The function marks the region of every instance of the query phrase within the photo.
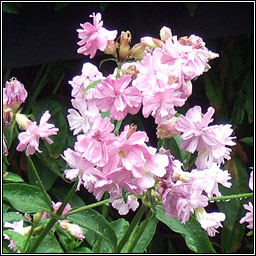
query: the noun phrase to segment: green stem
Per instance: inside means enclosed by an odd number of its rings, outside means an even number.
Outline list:
[[[109,203],[109,201],[111,200],[108,199],[92,204],[81,207],[68,212],[66,216],[68,216],[72,214],[77,213],[81,211],[83,211],[89,209],[94,208],[98,206],[105,205],[103,204]]]
[[[32,246],[26,253],[34,253],[40,244],[41,242],[47,234],[55,224],[58,220],[58,218],[55,218],[55,217],[51,219],[41,233],[38,238]]]
[[[33,162],[30,156],[27,157],[27,158],[30,164],[32,170],[40,187],[49,205],[51,206],[52,202],[51,198],[50,197],[46,191],[46,190],[42,182],[40,176],[39,178],[38,172],[37,172]]]
[[[125,253],[132,253],[135,247],[144,231],[148,223],[152,216],[153,215],[151,211],[150,210],[148,214],[147,214],[146,218],[140,227],[138,232],[133,233],[130,238],[126,249]],[[136,235],[135,237],[133,236]],[[136,230],[137,232],[137,229]]]
[[[35,228],[35,226],[32,222],[32,226],[29,234],[24,246],[24,252],[26,252],[28,248],[28,246],[30,239],[31,238]]]
[[[61,216],[64,209],[69,201],[70,201],[74,194],[76,190],[78,182],[78,178],[75,183],[74,183],[72,187],[63,201],[60,208],[59,209],[56,213],[57,216]]]
[[[144,213],[147,208],[143,203],[141,206],[134,217],[127,230],[125,234],[121,240],[118,244],[117,249],[117,253],[120,253],[121,251],[121,250],[129,237],[134,229],[137,225],[141,219]]]
[[[210,202],[215,201],[224,201],[234,199],[245,199],[249,197],[253,197],[253,193],[242,193],[244,194],[229,195],[225,196],[215,197],[209,198],[209,200]]]
[[[28,251],[28,253],[34,253],[36,249],[37,249],[41,242],[47,234],[55,224],[61,217],[61,215],[66,205],[72,197],[74,195],[78,180],[73,184],[73,185],[71,189],[63,201],[61,206],[54,217],[53,215],[52,218],[40,234],[38,238],[32,246]]]

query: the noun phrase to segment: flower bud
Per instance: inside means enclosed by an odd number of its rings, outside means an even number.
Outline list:
[[[135,60],[139,60],[143,58],[144,54],[144,52],[147,46],[141,43],[137,43],[139,44],[135,44],[130,51],[130,55],[131,57],[137,59]]]
[[[119,50],[119,58],[122,62],[124,60],[129,56],[130,52],[131,35],[132,34],[128,31],[126,32],[122,31],[121,34]]]
[[[165,42],[166,41],[170,38],[172,38],[172,34],[171,29],[165,26],[163,26],[160,31],[160,36],[161,40]]]
[[[60,225],[61,228],[65,229],[69,232],[75,237],[79,240],[82,240],[86,238],[83,235],[83,231],[81,227],[76,224],[72,224],[68,222],[70,221],[65,220],[63,221],[59,221]]]
[[[162,43],[164,42],[156,38],[150,37],[142,37],[144,38],[140,38],[142,39],[140,40],[142,44],[151,48],[160,47],[162,47],[164,43]]]
[[[43,213],[45,212],[41,211],[36,213],[33,215],[33,221],[34,223],[38,223],[41,219],[43,215]]]
[[[175,117],[173,117],[167,121],[167,124],[159,124],[157,128],[157,138],[170,138],[176,135],[180,134],[180,132],[175,129],[175,124],[178,118],[174,116]]]
[[[114,56],[118,56],[117,55],[116,51],[119,44],[113,40],[109,40],[108,43],[108,44],[105,50],[104,51],[105,54],[109,54]]]
[[[32,121],[26,117],[26,115],[18,113],[16,113],[15,118],[16,121],[21,129],[26,130],[27,130],[28,126],[32,123]]]

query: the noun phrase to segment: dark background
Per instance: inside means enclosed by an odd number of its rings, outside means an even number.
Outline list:
[[[101,12],[105,27],[110,30],[118,29],[119,35],[122,30],[129,30],[132,34],[132,44],[137,43],[141,37],[148,36],[159,37],[159,32],[163,25],[171,28],[173,34],[179,37],[194,34],[200,36],[206,41],[215,38],[245,34],[253,32],[253,26],[254,2],[225,2],[205,3],[201,2],[195,3],[147,2],[141,3],[135,2],[113,3],[89,3],[91,2],[77,3],[73,2],[59,10],[56,10],[56,3],[38,3],[28,2],[26,3],[21,3],[21,7],[17,8],[17,14],[3,13],[2,23],[3,69],[28,66],[59,61],[83,58],[76,53],[78,40],[76,29],[80,28],[80,23],[93,22],[89,15],[93,12]]]

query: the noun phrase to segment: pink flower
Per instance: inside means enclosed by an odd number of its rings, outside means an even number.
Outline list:
[[[15,112],[21,104],[21,103],[25,102],[25,101],[27,97],[27,92],[23,84],[15,78],[11,78],[10,80],[5,83],[5,88],[3,88],[3,104],[7,106],[12,106],[12,109],[13,107]]]
[[[121,77],[118,79],[113,79],[109,76],[101,84],[97,85],[97,88],[100,93],[100,96],[97,96],[97,107],[104,112],[110,110],[110,117],[115,120],[123,120],[129,112],[131,114],[137,114],[141,106],[141,102],[142,98],[141,92],[136,88],[132,86],[129,86],[131,82],[132,78],[129,74]]]
[[[16,148],[18,151],[22,151],[26,149],[26,155],[28,156],[34,154],[36,150],[40,153],[43,152],[39,150],[39,140],[40,138],[44,139],[50,144],[54,143],[53,142],[49,137],[49,136],[56,135],[59,130],[59,129],[54,126],[53,124],[49,124],[47,123],[51,116],[49,112],[50,111],[46,111],[41,118],[39,125],[40,126],[37,126],[36,122],[32,122],[28,119],[26,130],[25,132],[21,132],[18,136],[18,138],[20,142]]]
[[[77,44],[82,47],[80,47],[77,52],[80,54],[89,55],[90,55],[90,59],[91,59],[95,56],[98,49],[102,51],[106,49],[109,40],[113,40],[116,38],[117,34],[117,30],[112,31],[106,30],[108,29],[103,28],[103,21],[101,21],[101,15],[102,14],[98,13],[97,14],[93,13],[93,14],[89,16],[93,18],[93,26],[91,23],[87,22],[79,25],[83,28],[81,29],[77,29],[78,34],[78,38],[81,39]]]
[[[61,228],[65,229],[69,232],[75,237],[79,240],[84,240],[85,238],[83,234],[83,230],[82,229],[79,225],[75,224],[70,224],[68,220],[62,220],[64,221],[59,221],[60,225]]]
[[[219,232],[216,230],[218,227],[222,227],[221,221],[224,221],[225,219],[226,218],[224,213],[218,212],[207,213],[204,208],[200,207],[195,210],[195,214],[196,218],[201,225],[203,229],[205,229],[210,237],[216,236],[214,235],[217,233]]]
[[[128,195],[126,203],[123,198],[114,200],[112,203],[113,208],[117,209],[119,214],[122,215],[126,215],[129,211],[129,209],[132,209],[134,212],[139,207],[139,203],[136,198],[135,199],[132,195]]]
[[[75,150],[81,153],[82,157],[95,164],[98,166],[104,166],[108,161],[108,154],[107,147],[108,141],[114,139],[114,134],[112,133],[114,129],[114,125],[109,121],[111,120],[107,117],[103,119],[100,115],[95,118],[90,131],[86,134],[82,135],[78,135],[77,140],[75,144]]]
[[[181,98],[181,92],[176,90],[177,89],[170,88],[163,91],[157,91],[152,93],[154,94],[150,95],[145,95],[143,98],[143,107],[142,112],[144,117],[146,118],[151,114],[155,119],[155,123],[158,124],[164,124],[177,113],[174,107],[180,107],[184,105],[185,101],[186,100]],[[159,81],[160,85],[163,82]]]
[[[253,229],[253,205],[250,201],[248,204],[243,204],[244,209],[248,211],[245,216],[241,219],[239,223],[242,224],[245,222],[248,222],[247,228],[252,229]]]
[[[72,109],[68,110],[69,114],[67,117],[70,126],[70,130],[74,130],[73,134],[76,135],[82,132],[86,133],[90,130],[96,116],[99,115],[99,111],[97,107],[96,106],[94,101],[86,101],[80,98],[76,98],[76,99],[71,100],[73,107],[77,109],[78,110]]]
[[[55,212],[57,212],[61,206],[63,204],[60,202],[54,203],[52,200],[52,207]],[[68,203],[65,207],[62,213],[64,215],[65,215],[72,209],[70,204]]]
[[[66,178],[70,180],[72,180],[77,177],[79,181],[76,190],[80,190],[81,183],[87,186],[92,186],[98,179],[101,175],[101,174],[94,166],[94,164],[83,158],[82,159],[81,153],[74,151],[70,149],[66,149],[68,150],[65,150],[62,157],[68,164],[72,169],[66,169],[64,172]]]
[[[84,90],[92,83],[99,80],[103,80],[104,78],[101,72],[99,72],[98,68],[94,65],[88,62],[87,62],[83,64],[82,70],[82,74],[78,76],[75,76],[72,80],[68,82],[72,87],[72,91],[71,93],[72,97],[78,98],[82,98]],[[88,99],[87,96],[87,94],[92,94],[92,90],[94,94],[98,92],[94,90],[96,89],[94,88],[90,88],[85,95],[85,98]]]
[[[200,187],[206,192],[208,197],[217,196],[221,196],[221,194],[218,187],[218,183],[225,187],[229,188],[233,185],[232,184],[229,180],[231,179],[231,177],[227,170],[221,170],[219,166],[215,163],[213,163],[212,166],[207,169],[201,170],[192,170],[191,175],[193,178],[193,184],[194,184]]]
[[[208,124],[214,120],[210,118],[212,117],[215,111],[212,107],[209,107],[207,113],[204,115],[202,114],[200,106],[195,106],[187,111],[186,116],[180,115],[177,121],[176,122],[176,130],[183,132],[181,136],[182,140],[181,148],[193,153],[196,151],[194,150],[200,151],[204,149],[205,148],[205,144],[203,138],[208,134],[204,131],[207,131]]]

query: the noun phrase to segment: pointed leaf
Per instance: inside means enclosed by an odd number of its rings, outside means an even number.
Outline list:
[[[51,209],[42,192],[40,188],[26,184],[12,183],[10,184],[3,184],[3,198],[8,201],[9,201],[12,206],[18,211],[25,213],[32,213],[40,211],[51,211]]]

